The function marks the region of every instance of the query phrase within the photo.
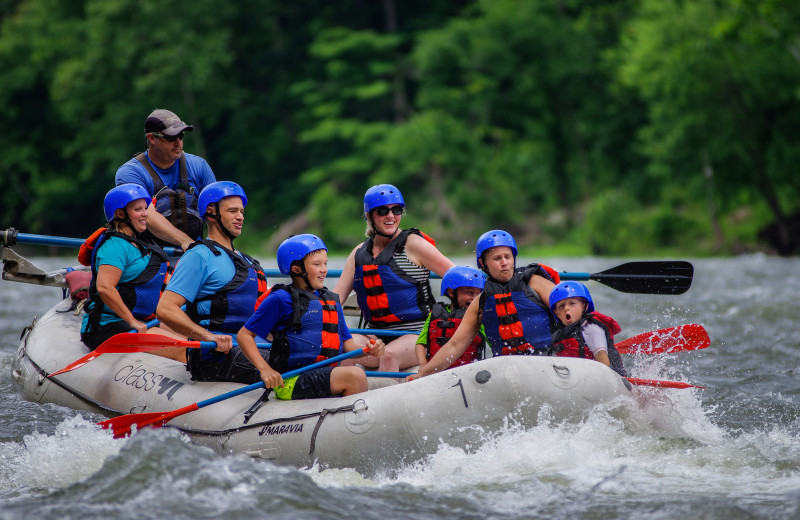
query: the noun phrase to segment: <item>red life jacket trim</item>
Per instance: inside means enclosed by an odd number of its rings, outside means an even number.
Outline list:
[[[495,294],[495,306],[499,322],[499,335],[506,345],[502,349],[502,354],[507,355],[528,350],[533,348],[530,344],[524,341],[523,332],[523,327],[515,306],[513,302],[511,293]]]
[[[390,311],[388,297],[379,274],[377,265],[371,265],[363,265],[362,269],[363,273],[363,280],[366,292],[367,302],[373,321],[379,322],[390,323],[400,322],[401,320]]]

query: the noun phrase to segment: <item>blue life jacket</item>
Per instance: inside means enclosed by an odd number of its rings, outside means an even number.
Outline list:
[[[202,234],[203,224],[201,216],[198,210],[198,195],[188,181],[188,170],[185,156],[182,152],[179,162],[179,182],[175,186],[167,187],[149,162],[143,151],[134,156],[150,175],[154,186],[155,209],[171,222],[173,226],[187,234],[191,238],[200,238]],[[154,237],[160,243],[167,245],[173,245],[161,240]]]
[[[94,246],[91,259],[92,278],[86,307],[89,315],[86,332],[93,330],[99,323],[103,310],[104,304],[97,291],[96,283],[97,273],[96,258],[98,252],[107,239],[111,237],[122,238],[138,247],[143,257],[149,253],[150,257],[147,267],[133,280],[123,283],[118,283],[116,288],[120,295],[123,302],[137,320],[148,320],[154,317],[159,298],[165,287],[171,269],[166,255],[162,248],[157,245],[123,233],[108,230],[100,236]]]
[[[538,275],[552,281],[550,274],[537,264],[531,264],[523,268],[518,268],[508,283],[501,283],[491,278],[486,282],[480,301],[480,313],[485,332],[494,356],[503,355],[551,355],[551,335],[556,326],[556,320],[547,306],[528,284],[531,276]]]
[[[394,258],[394,253],[403,251],[409,234],[413,233],[425,237],[420,231],[412,228],[400,232],[381,252],[375,259],[372,255],[373,239],[367,239],[354,255],[355,268],[353,288],[357,296],[358,303],[366,321],[374,328],[384,328],[394,323],[426,319],[434,302],[429,280],[419,281],[408,275],[397,263]]]
[[[192,247],[202,244],[210,249],[215,256],[222,255],[220,249],[226,253],[235,265],[235,273],[231,281],[216,293],[196,300],[186,305],[187,313],[193,321],[210,330],[233,333],[237,333],[254,312],[257,299],[267,290],[267,281],[266,276],[258,261],[243,253],[239,255],[212,240],[205,239],[194,243]],[[211,301],[209,314],[203,314],[199,311],[198,304],[203,301]]]
[[[279,372],[300,368],[339,355],[343,348],[341,344],[339,332],[339,313],[340,305],[338,295],[323,287],[318,295],[313,292],[300,289],[292,285],[279,284],[272,287],[270,294],[278,290],[284,290],[290,293],[292,302],[293,314],[291,325],[284,329],[272,332],[273,342],[268,363],[273,369]]]

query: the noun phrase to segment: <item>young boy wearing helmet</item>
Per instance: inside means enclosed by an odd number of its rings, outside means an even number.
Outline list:
[[[441,288],[441,295],[449,297],[451,304],[447,304],[439,302],[435,303],[417,339],[416,354],[420,367],[425,365],[452,336],[463,319],[466,310],[473,300],[479,296],[485,285],[485,278],[482,272],[474,268],[466,266],[454,266],[447,271],[442,279]],[[483,358],[486,341],[484,329],[481,324],[479,333],[475,335],[465,352],[452,364],[450,368],[470,363]]]
[[[320,367],[284,381],[280,373],[296,369],[360,348],[353,340],[345,321],[343,311],[337,295],[323,286],[327,272],[327,248],[320,238],[311,234],[302,234],[286,239],[278,248],[277,257],[280,273],[291,276],[291,285],[274,285],[251,318],[246,322],[237,335],[239,346],[258,371],[261,379],[267,388],[274,388],[277,398],[286,400],[344,396],[366,391],[368,387],[365,372],[356,366]],[[255,341],[256,336],[266,337],[271,334],[273,342],[268,361],[261,357]],[[379,358],[385,345],[378,339],[369,355]]]
[[[163,324],[193,340],[216,342],[216,349],[190,349],[187,354],[187,367],[196,381],[227,381],[252,384],[260,380],[259,374],[238,347],[233,347],[233,337],[253,313],[257,300],[267,289],[266,275],[256,260],[234,248],[233,241],[242,233],[247,196],[241,186],[231,181],[219,181],[205,187],[198,198],[208,226],[208,238],[195,243],[181,258],[158,306],[157,315]],[[186,312],[180,308],[185,304]]]
[[[555,286],[550,294],[550,306],[553,313],[560,321],[561,325],[552,336],[553,348],[557,356],[568,357],[576,357],[596,360],[610,367],[622,376],[627,376],[621,357],[614,344],[613,336],[621,331],[619,324],[612,318],[596,311],[588,288],[579,281],[566,281]]]

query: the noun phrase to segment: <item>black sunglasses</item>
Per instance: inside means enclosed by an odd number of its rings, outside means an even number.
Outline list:
[[[386,206],[380,206],[374,209],[378,216],[386,216],[391,211],[393,215],[398,216],[403,214],[404,208],[403,206],[394,206],[390,208]]]
[[[151,132],[151,134],[157,137],[164,139],[169,142],[173,142],[179,139],[184,141],[184,132],[180,132],[180,133],[174,136],[170,136],[166,135],[156,132]]]

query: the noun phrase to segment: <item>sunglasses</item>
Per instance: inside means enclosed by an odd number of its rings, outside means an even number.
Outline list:
[[[391,211],[392,214],[396,216],[403,214],[404,208],[403,206],[394,206],[390,208],[386,206],[381,206],[374,209],[378,216],[386,216]]]
[[[174,136],[170,136],[166,135],[156,132],[151,132],[151,134],[157,137],[164,139],[169,142],[173,142],[179,139],[184,141],[184,132],[180,132],[180,133]]]

